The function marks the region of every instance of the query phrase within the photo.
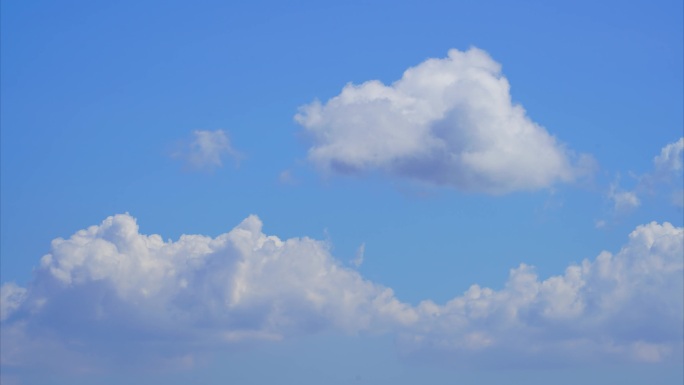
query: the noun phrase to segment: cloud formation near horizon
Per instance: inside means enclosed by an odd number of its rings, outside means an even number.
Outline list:
[[[295,119],[310,135],[313,142],[308,154],[308,159],[323,171],[346,174],[379,170],[394,175],[465,190],[499,194],[522,190],[535,190],[549,187],[557,182],[569,182],[588,172],[593,162],[588,155],[576,157],[542,127],[530,119],[521,105],[512,102],[509,82],[501,73],[501,66],[483,50],[472,48],[464,52],[452,48],[444,59],[429,59],[405,71],[402,78],[388,86],[374,79],[358,85],[347,84],[340,94],[323,103],[316,101],[301,107]]]
[[[158,235],[140,235],[135,218],[127,214],[113,216],[66,239],[53,240],[50,253],[44,256],[28,289],[9,283],[2,285],[2,365],[8,367],[37,367],[53,365],[57,356],[61,360],[139,360],[164,358],[168,362],[192,362],[193,355],[256,340],[274,341],[328,330],[349,333],[395,333],[399,338],[399,347],[410,354],[437,354],[496,364],[539,363],[554,357],[560,362],[607,359],[655,362],[681,359],[682,350],[684,229],[654,222],[635,228],[624,247],[617,253],[602,252],[596,259],[569,266],[563,275],[540,280],[527,264],[512,270],[504,288],[498,291],[473,285],[463,294],[442,305],[427,300],[414,307],[397,299],[392,290],[363,278],[358,271],[348,268],[330,254],[327,243],[307,238],[282,239],[262,233],[262,222],[253,215],[229,232],[215,238],[199,235],[183,235],[178,241],[165,241]]]

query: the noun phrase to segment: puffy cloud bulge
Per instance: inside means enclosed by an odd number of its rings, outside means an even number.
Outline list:
[[[405,71],[402,78],[388,86],[376,80],[346,85],[340,94],[323,103],[318,101],[302,106],[295,119],[311,135],[312,145],[308,154],[309,160],[325,172],[356,173],[378,170],[394,175],[465,190],[498,194],[521,190],[533,190],[548,187],[557,182],[570,182],[586,172],[592,161],[588,155],[575,156],[542,127],[531,120],[521,105],[512,102],[509,82],[501,73],[501,66],[483,50],[472,48],[464,52],[452,48],[444,59],[429,59]]]
[[[390,289],[363,278],[358,271],[344,266],[331,255],[327,243],[307,238],[282,239],[262,233],[262,222],[253,215],[229,232],[214,238],[200,235],[185,235],[176,241],[165,241],[158,235],[140,235],[135,218],[126,214],[113,216],[66,239],[53,240],[50,253],[44,256],[27,289],[8,282],[2,286],[2,366],[28,366],[49,363],[44,352],[59,351],[62,358],[77,353],[109,359],[116,355],[152,358],[171,354],[181,357],[259,340],[276,340],[329,330],[347,333],[395,333],[404,352],[454,355],[471,359],[484,355],[488,361],[505,362],[525,357],[527,364],[554,356],[564,361],[583,360],[592,357],[642,361],[664,361],[682,359],[684,229],[654,222],[635,228],[624,247],[616,253],[602,252],[597,258],[569,266],[564,274],[540,280],[532,267],[523,265],[513,270],[501,291],[473,285],[462,295],[440,305],[427,299],[416,306],[401,302]]]

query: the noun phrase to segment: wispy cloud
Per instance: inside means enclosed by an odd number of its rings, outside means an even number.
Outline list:
[[[0,287],[0,321],[4,321],[7,317],[19,307],[23,301],[26,294],[27,290],[11,282],[10,283],[4,284]]]
[[[209,131],[205,130],[194,130],[192,139],[183,145],[182,149],[174,153],[173,156],[184,160],[188,166],[194,169],[211,169],[223,166],[223,158],[230,157],[237,161],[241,158],[240,153],[233,148],[227,133],[222,130]]]
[[[684,137],[680,139],[664,146],[658,155],[653,158],[653,167],[650,172],[640,175],[632,175],[637,182],[633,189],[620,189],[619,184],[619,175],[611,185],[607,193],[607,197],[613,204],[613,212],[620,214],[634,210],[642,204],[640,196],[654,194],[661,190],[669,191],[673,205],[680,207],[684,206],[684,169],[683,165],[684,151]]]
[[[608,198],[613,202],[613,207],[614,211],[618,213],[622,213],[630,211],[640,206],[641,202],[637,195],[636,191],[628,191],[620,190],[618,186],[618,181],[611,184],[608,194]]]
[[[593,162],[589,156],[576,157],[542,127],[530,119],[521,105],[512,102],[507,79],[501,73],[501,66],[484,51],[473,47],[465,52],[452,49],[444,59],[429,59],[405,71],[401,79],[388,86],[374,79],[358,85],[347,84],[340,93],[323,104],[317,101],[301,107],[295,119],[310,135],[313,143],[308,154],[309,160],[326,172],[355,173],[378,170],[399,176],[460,189],[498,194],[521,190],[534,190],[548,187],[557,182],[569,182],[590,171]]]
[[[328,243],[307,238],[282,239],[262,233],[262,222],[252,215],[231,231],[213,238],[201,235],[182,235],[178,241],[165,241],[158,235],[140,235],[136,221],[131,215],[115,215],[66,239],[54,239],[50,252],[43,258],[28,289],[10,283],[2,286],[3,315],[1,360],[4,366],[44,367],[63,361],[65,367],[125,362],[138,363],[150,360],[192,363],[195,355],[256,340],[275,341],[328,330],[350,333],[391,332],[399,337],[399,347],[407,354],[454,355],[474,364],[513,365],[520,362],[540,366],[552,359],[559,363],[599,359],[657,361],[682,359],[684,229],[667,224],[651,223],[637,227],[619,253],[602,252],[595,259],[568,266],[564,274],[541,280],[527,264],[514,269],[501,291],[475,285],[443,305],[426,300],[415,306],[399,301],[391,289],[365,279],[356,269],[347,268],[330,254]],[[363,244],[357,257],[363,257]]]
[[[362,243],[358,248],[356,252],[355,258],[352,261],[352,265],[358,268],[359,267],[363,264],[365,256],[365,243]]]
[[[291,170],[287,169],[282,171],[279,173],[278,178],[279,183],[286,185],[292,185],[296,184],[296,180]]]

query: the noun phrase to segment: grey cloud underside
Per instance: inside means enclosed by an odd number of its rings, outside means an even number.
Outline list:
[[[301,107],[295,119],[310,135],[312,142],[308,157],[322,171],[345,174],[379,170],[394,175],[464,190],[498,194],[521,190],[534,190],[548,187],[558,182],[569,182],[589,172],[593,162],[588,155],[575,155],[542,127],[531,120],[521,105],[512,102],[507,79],[501,73],[501,66],[481,50],[473,48],[464,52],[452,49],[445,59],[430,59],[405,71],[401,79],[387,86],[377,81],[368,81],[359,85],[347,84],[340,93],[323,104],[317,101]]]
[[[133,357],[173,362],[215,349],[225,349],[257,340],[274,341],[327,330],[348,333],[395,333],[405,354],[436,355],[497,364],[540,363],[553,359],[561,362],[591,360],[675,361],[682,358],[684,229],[653,222],[634,229],[624,247],[616,254],[602,252],[596,259],[569,266],[564,274],[540,281],[532,267],[524,265],[512,270],[503,290],[496,291],[474,285],[463,294],[442,305],[427,300],[414,307],[399,300],[390,289],[363,278],[358,271],[343,266],[330,253],[326,243],[307,238],[280,239],[263,233],[260,220],[252,215],[234,229],[215,238],[188,234],[173,242],[164,242],[160,236],[140,234],[134,217],[118,214],[67,239],[55,239],[27,289],[11,284],[2,285],[2,366],[24,366],[50,363],[45,352],[59,352],[59,357],[100,357],[105,360]]]

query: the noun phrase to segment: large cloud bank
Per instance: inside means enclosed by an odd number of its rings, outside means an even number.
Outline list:
[[[498,193],[545,188],[556,182],[569,182],[585,172],[591,158],[583,155],[576,163],[571,153],[542,127],[531,120],[521,105],[512,102],[508,80],[501,74],[501,66],[482,50],[472,48],[464,52],[452,49],[444,59],[429,59],[405,71],[401,79],[389,85],[373,80],[358,85],[348,84],[341,93],[323,104],[317,101],[301,107],[294,119],[311,134],[313,144],[309,151],[309,159],[322,170],[343,173],[355,173],[377,170],[434,184],[450,186],[465,190]]]
[[[455,298],[442,307],[427,300],[419,305],[424,332],[414,332],[407,338],[421,348],[427,347],[461,354],[461,358],[473,358],[473,354],[494,354],[511,353],[507,359],[522,363],[542,359],[575,360],[628,358],[638,361],[657,362],[670,357],[682,358],[682,350],[684,311],[684,229],[653,222],[638,227],[630,234],[628,243],[616,254],[604,251],[592,261],[585,259],[578,265],[569,265],[564,274],[541,281],[530,266],[523,265],[512,270],[504,289],[497,291],[473,285],[463,296]]]
[[[331,255],[325,242],[304,238],[282,239],[264,234],[260,220],[252,215],[231,231],[215,238],[188,234],[175,241],[165,241],[158,235],[140,235],[136,220],[128,214],[109,217],[99,225],[78,232],[68,239],[54,239],[50,253],[43,257],[31,283],[26,289],[10,283],[2,285],[2,364],[4,368],[51,366],[56,359],[77,361],[85,356],[113,360],[160,358],[174,364],[191,362],[194,354],[237,346],[257,340],[278,340],[327,330],[348,333],[396,333],[401,348],[409,354],[434,354],[510,364],[523,358],[527,364],[551,359],[573,361],[593,358],[644,361],[664,361],[682,359],[684,229],[666,223],[641,225],[630,234],[627,244],[617,253],[602,252],[596,259],[569,266],[564,274],[540,281],[531,267],[524,265],[512,270],[504,289],[498,291],[473,285],[464,294],[442,305],[427,300],[414,307],[396,299],[392,290],[364,279],[356,270],[344,266]]]

